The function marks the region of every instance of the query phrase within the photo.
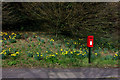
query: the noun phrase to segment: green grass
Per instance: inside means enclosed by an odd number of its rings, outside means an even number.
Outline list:
[[[90,65],[88,62],[88,49],[86,45],[85,40],[81,39],[77,40],[66,38],[65,39],[63,35],[61,39],[59,37],[57,38],[53,35],[47,35],[40,33],[36,32],[36,33],[29,32],[31,33],[19,33],[17,36],[17,40],[16,38],[14,43],[14,41],[10,42],[8,37],[7,39],[4,34],[2,35],[4,40],[3,41],[1,54],[5,54],[3,57],[5,56],[5,59],[2,59],[2,66],[5,67],[30,67],[28,68],[36,67],[55,68],[69,68],[88,67],[117,67],[118,65],[118,60],[119,56],[118,51],[114,48],[112,49],[108,48],[112,46],[108,45],[110,46],[103,48],[105,46],[99,47],[102,45],[94,45],[94,47],[92,49],[91,61],[92,61]],[[7,35],[12,36],[9,32]],[[11,54],[13,54],[16,56],[11,56]],[[11,50],[8,49],[11,48]],[[19,52],[19,54],[16,53]],[[6,41],[5,43],[3,42]],[[10,52],[5,52],[8,51]],[[6,39],[8,40],[5,40]]]

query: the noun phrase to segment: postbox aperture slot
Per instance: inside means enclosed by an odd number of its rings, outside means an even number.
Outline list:
[[[93,39],[91,36],[90,39]]]

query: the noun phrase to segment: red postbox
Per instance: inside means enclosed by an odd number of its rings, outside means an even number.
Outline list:
[[[94,37],[92,36],[88,36],[87,39],[87,47],[93,47],[93,43]]]

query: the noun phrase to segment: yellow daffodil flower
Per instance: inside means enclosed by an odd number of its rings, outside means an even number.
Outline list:
[[[11,56],[16,56],[16,54],[11,54]]]
[[[12,35],[14,34],[13,32]]]
[[[97,53],[94,54],[97,55]]]
[[[19,54],[19,52],[16,52],[16,54]]]
[[[5,55],[8,53],[4,52]]]
[[[11,49],[12,48],[9,48],[9,52]]]
[[[118,56],[118,54],[115,54],[115,56]]]
[[[39,54],[38,51],[37,54]]]
[[[73,54],[73,52],[70,53]]]

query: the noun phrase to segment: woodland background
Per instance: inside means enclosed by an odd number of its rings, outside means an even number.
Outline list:
[[[94,35],[98,41],[101,37],[110,38],[110,40],[116,42],[114,43],[118,44],[118,37],[119,33],[118,32],[119,28],[119,24],[120,6],[119,7],[120,3],[118,2],[111,2],[107,3],[103,2],[100,3],[96,2],[87,3],[83,2],[80,3],[74,2],[33,2],[3,2],[2,5],[2,30],[5,31],[40,31],[49,32],[54,35],[56,35],[56,37],[60,35],[64,35],[67,37],[75,38],[75,39],[79,37],[84,38],[85,38],[89,35]]]

